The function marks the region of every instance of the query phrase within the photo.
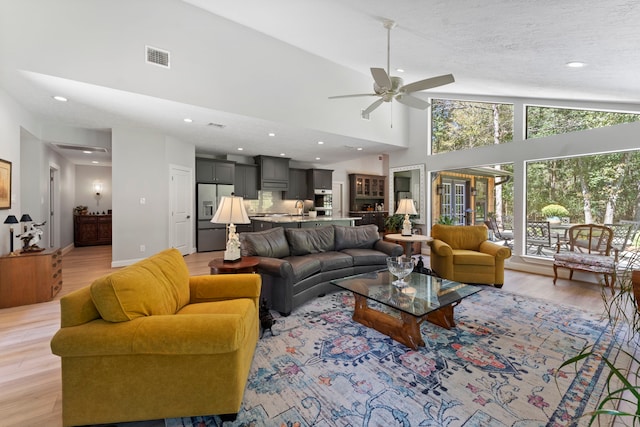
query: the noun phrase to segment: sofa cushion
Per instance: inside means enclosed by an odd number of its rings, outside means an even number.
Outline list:
[[[320,260],[316,258],[309,256],[291,256],[284,259],[289,262],[293,270],[293,274],[294,284],[308,277],[321,271],[321,267]]]
[[[288,227],[285,231],[287,240],[288,240],[291,253],[294,256],[300,256],[312,253],[317,253],[329,251],[333,251],[335,247],[334,238],[335,234],[333,225],[324,227],[296,229]]]
[[[342,252],[352,257],[353,263],[354,266],[377,265],[386,266],[386,258],[390,256],[386,253],[372,249],[366,249],[357,248],[353,249],[346,249],[342,250]]]
[[[353,266],[353,260],[351,256],[345,253],[333,251],[329,251],[310,255],[307,256],[313,257],[319,260],[322,272],[342,269],[344,268],[348,268]]]
[[[175,249],[169,249],[110,274],[95,280],[90,287],[91,298],[98,311],[103,319],[110,322],[122,322],[145,316],[174,314],[183,307],[188,304],[190,299],[189,280],[189,272],[181,253]]]
[[[478,265],[495,266],[495,257],[491,255],[479,252],[468,250],[453,250],[453,265]]]
[[[374,244],[380,239],[378,231],[378,227],[374,224],[367,225],[353,227],[334,225],[335,231],[335,250],[338,251],[349,248],[362,248],[369,249],[373,248]]]
[[[287,239],[285,235],[284,228],[280,227],[276,227],[268,230],[256,232],[242,233],[239,234],[241,245],[242,256],[258,256],[276,258],[282,258],[290,255]]]

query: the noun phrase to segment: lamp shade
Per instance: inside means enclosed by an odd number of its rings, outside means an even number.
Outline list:
[[[214,223],[229,224],[247,224],[251,222],[245,209],[242,197],[238,197],[231,195],[233,196],[222,196],[217,210],[210,222]]]
[[[401,199],[399,203],[398,207],[395,213],[397,214],[401,214],[416,215],[418,214],[415,208],[414,203],[412,199]]]
[[[33,221],[29,214],[23,214],[21,217],[20,222],[28,222]]]
[[[13,215],[9,215],[4,222],[6,224],[17,224],[18,222],[17,218]]]

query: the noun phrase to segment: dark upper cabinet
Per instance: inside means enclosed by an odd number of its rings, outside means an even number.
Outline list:
[[[309,199],[308,193],[307,178],[307,169],[302,169],[290,168],[289,171],[289,189],[290,190],[283,192],[283,199],[294,200],[300,200]]]
[[[333,170],[319,169],[308,169],[307,172],[307,184],[308,190],[312,196],[313,195],[313,191],[319,189],[328,190],[332,190],[332,176]]]
[[[235,176],[234,189],[235,195],[242,197],[245,199],[258,199],[258,167],[255,165],[235,164]]]
[[[234,184],[235,174],[235,163],[230,161],[226,161],[203,158],[196,158],[196,182],[203,183],[228,184]]]
[[[256,156],[255,160],[258,166],[259,174],[259,190],[285,191],[289,191],[289,158],[265,156]]]

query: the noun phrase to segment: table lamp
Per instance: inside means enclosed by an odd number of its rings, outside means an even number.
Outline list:
[[[17,224],[19,223],[17,219],[14,215],[9,215],[4,222],[6,224],[10,224],[10,254],[8,254],[12,256],[16,255],[14,252],[14,231],[13,224]]]
[[[32,219],[29,214],[24,214],[21,216],[20,223],[32,222]],[[24,232],[26,232],[28,227],[27,226],[26,224],[23,224],[24,230]]]
[[[228,230],[226,247],[223,262],[236,262],[241,259],[240,250],[240,243],[235,224],[249,224],[250,220],[245,209],[242,197],[237,197],[232,194],[231,196],[222,196],[217,210],[210,222],[224,224],[228,224]]]
[[[412,234],[411,223],[409,219],[409,215],[417,215],[417,212],[415,208],[414,203],[412,199],[401,199],[399,203],[398,207],[395,213],[398,214],[405,214],[401,236],[411,236]]]

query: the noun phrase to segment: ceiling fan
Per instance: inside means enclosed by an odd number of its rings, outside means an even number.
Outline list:
[[[411,95],[412,93],[452,83],[455,81],[452,74],[448,74],[422,80],[405,85],[402,78],[389,75],[390,61],[390,32],[396,25],[395,21],[390,20],[386,20],[382,23],[387,30],[387,68],[386,72],[383,68],[370,68],[374,80],[373,93],[333,96],[329,97],[329,99],[370,96],[376,96],[380,98],[375,101],[364,110],[362,112],[362,117],[366,116],[377,108],[384,102],[390,102],[394,99],[399,102],[412,108],[425,109],[431,104],[417,97]]]

